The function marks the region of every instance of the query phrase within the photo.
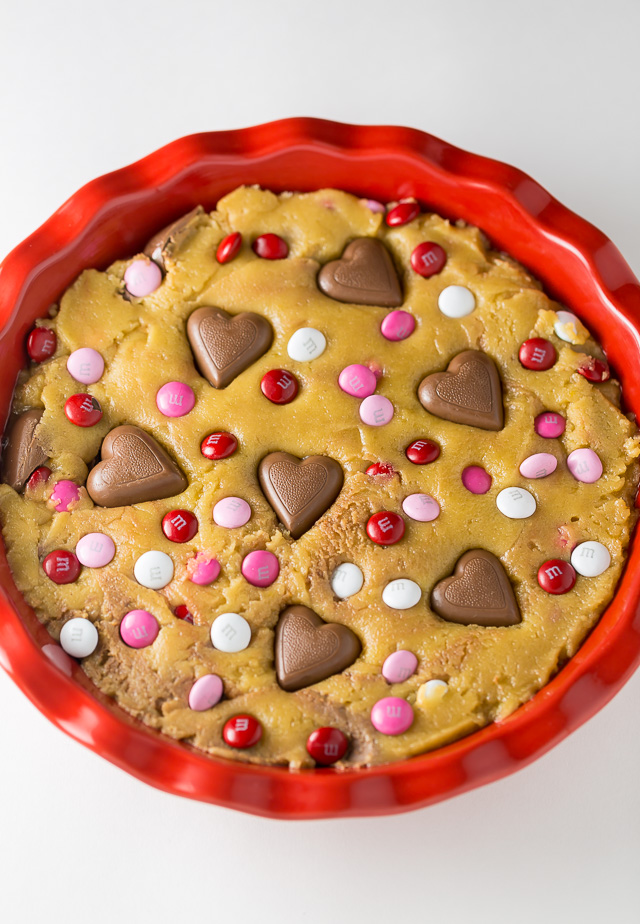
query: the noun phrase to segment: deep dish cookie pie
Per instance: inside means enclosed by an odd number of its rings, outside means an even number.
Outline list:
[[[639,444],[634,424],[619,410],[619,391],[602,352],[575,315],[554,304],[520,265],[491,249],[479,229],[424,213],[410,200],[388,208],[334,190],[282,195],[245,187],[223,198],[210,216],[199,207],[154,237],[143,254],[101,272],[88,270],[66,291],[54,316],[31,331],[27,347],[32,363],[19,382],[3,452],[0,512],[7,552],[17,585],[43,622],[101,690],[148,724],[214,754],[265,763],[352,766],[379,764],[430,750],[507,715],[533,695],[576,650],[614,593],[631,530]]]

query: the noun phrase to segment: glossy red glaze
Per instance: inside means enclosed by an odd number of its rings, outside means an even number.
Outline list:
[[[238,445],[236,437],[232,434],[222,431],[209,434],[201,443],[201,452],[208,460],[220,460],[228,457],[235,453]]]
[[[39,363],[53,356],[57,347],[57,336],[55,332],[46,328],[40,327],[35,327],[30,333],[27,340],[27,352],[31,360]]]
[[[545,371],[551,368],[555,363],[557,359],[557,352],[554,345],[549,341],[543,338],[531,338],[521,344],[519,351],[519,360],[523,367],[533,371]]]
[[[387,225],[391,227],[402,226],[415,219],[420,213],[420,207],[418,203],[414,201],[409,201],[400,203],[388,211],[385,219]]]
[[[79,561],[74,553],[66,550],[54,550],[45,557],[42,563],[42,567],[48,578],[57,584],[66,584],[75,582],[79,576],[81,571],[81,566]]]
[[[225,724],[223,728],[223,738],[226,744],[234,748],[241,749],[249,748],[255,745],[262,737],[262,728],[261,724],[255,717],[245,714],[239,714],[229,719]]]
[[[190,511],[182,509],[177,509],[168,512],[162,519],[162,530],[166,538],[175,543],[183,543],[189,541],[194,538],[198,531],[199,524],[195,515]]]
[[[311,119],[290,119],[239,131],[202,134],[180,139],[132,165],[88,183],[6,258],[0,269],[0,409],[6,422],[28,332],[85,267],[103,268],[124,255],[138,253],[153,233],[200,203],[207,208],[242,182],[279,190],[344,187],[361,197],[391,201],[414,196],[428,209],[481,226],[496,248],[506,250],[542,280],[549,293],[579,314],[603,346],[622,383],[627,408],[640,416],[640,284],[607,236],[563,206],[526,174],[508,165],[462,151],[430,135],[400,127],[347,125]],[[286,768],[258,766],[212,758],[140,724],[97,690],[75,662],[68,677],[42,650],[52,639],[14,585],[4,554],[0,554],[0,662],[38,708],[69,735],[133,775],[168,792],[278,819],[376,815],[422,807],[497,779],[533,761],[568,735],[613,697],[640,662],[640,548],[635,536],[627,565],[612,602],[578,652],[542,690],[509,717],[431,753],[396,764],[337,772],[330,768],[291,773]]]
[[[589,381],[593,383],[601,383],[607,381],[611,376],[610,368],[607,362],[594,357],[585,357],[578,367],[578,372],[582,375]]]
[[[252,245],[252,249],[257,255],[263,259],[274,260],[279,260],[287,257],[289,248],[287,243],[278,235],[271,233],[266,233],[255,239]]]
[[[242,236],[240,232],[233,232],[225,237],[218,246],[216,253],[216,259],[221,264],[225,264],[232,261],[239,252],[242,245]]]
[[[570,563],[560,559],[550,559],[542,564],[538,571],[538,581],[541,588],[549,594],[558,595],[566,593],[572,589],[576,582],[576,573],[573,567]]]
[[[434,441],[425,438],[413,441],[405,450],[405,454],[408,460],[417,465],[421,465],[428,464],[436,460],[440,454],[440,446]]]
[[[288,404],[295,398],[298,392],[299,388],[298,380],[293,374],[286,370],[280,369],[274,369],[266,373],[262,378],[260,387],[263,394],[271,402],[277,404]]]
[[[422,277],[428,278],[441,272],[445,265],[447,260],[447,255],[445,250],[438,244],[434,242],[422,242],[413,250],[410,260],[413,270]]]
[[[332,727],[321,727],[313,731],[308,737],[306,747],[308,754],[320,765],[330,765],[341,759],[345,754],[349,746],[349,739],[340,729]]]
[[[77,426],[85,428],[96,425],[102,419],[102,411],[99,403],[95,397],[85,393],[79,393],[71,396],[66,400],[64,409],[66,416],[70,422]]]
[[[395,544],[403,538],[405,530],[405,526],[404,519],[397,513],[390,511],[380,511],[370,517],[366,525],[366,532],[369,538],[376,544],[386,546]]]

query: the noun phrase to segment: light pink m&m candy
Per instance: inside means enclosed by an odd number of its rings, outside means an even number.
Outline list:
[[[376,376],[372,370],[366,366],[359,364],[353,364],[344,368],[339,376],[338,382],[341,389],[348,394],[356,397],[365,398],[371,395],[375,392],[377,381]]]
[[[530,456],[523,461],[519,468],[520,474],[524,477],[530,479],[536,479],[545,477],[554,472],[557,467],[557,461],[556,457],[549,453],[537,453]]]
[[[135,297],[144,297],[155,291],[160,285],[162,281],[162,273],[157,264],[150,260],[143,259],[133,260],[125,272],[124,277],[125,286],[128,293]]]
[[[363,422],[371,426],[382,426],[390,422],[394,414],[394,409],[393,405],[389,399],[381,395],[371,395],[362,401],[359,410],[360,416]]]
[[[78,486],[73,482],[69,480],[61,480],[55,484],[54,489],[50,498],[58,512],[67,512],[71,506],[80,500],[80,492]]]
[[[411,495],[404,499],[402,506],[403,510],[411,519],[422,522],[429,522],[436,519],[440,512],[440,507],[436,500],[431,496],[427,494],[416,493]]]
[[[75,380],[84,384],[91,384],[95,383],[102,377],[104,370],[104,360],[100,353],[91,348],[81,348],[71,353],[67,361],[67,369],[69,373]]]
[[[251,517],[251,506],[243,499],[238,497],[230,496],[217,502],[213,509],[213,519],[216,524],[225,528],[238,528],[245,525]]]
[[[382,673],[385,679],[390,683],[401,683],[405,681],[414,674],[418,664],[418,660],[416,656],[413,652],[406,650],[400,650],[393,653],[386,658],[382,667]]]
[[[369,199],[361,199],[360,202],[371,211],[375,213],[384,213],[386,210],[385,205],[377,200]]]
[[[583,448],[572,451],[567,458],[567,467],[575,479],[584,483],[594,483],[602,476],[603,470],[602,462],[596,453],[592,449],[586,448]]]
[[[556,438],[560,436],[564,433],[566,424],[565,420],[560,414],[553,412],[544,412],[535,418],[534,425],[536,433],[544,438]]]
[[[278,577],[280,568],[278,559],[272,552],[265,550],[257,550],[247,554],[242,562],[241,571],[246,580],[254,586],[263,587],[270,586]]]
[[[397,697],[385,697],[374,704],[371,713],[371,722],[378,731],[387,735],[398,735],[408,730],[413,722],[414,714],[411,705],[404,699]]]
[[[193,409],[195,402],[195,395],[191,387],[182,382],[172,381],[162,386],[158,391],[156,395],[156,403],[158,408],[163,415],[169,417],[180,417],[186,415]]]
[[[223,692],[223,684],[221,678],[215,674],[209,674],[199,677],[190,689],[188,700],[190,708],[195,711],[205,711],[211,708],[218,703],[222,696]]]
[[[391,312],[384,318],[381,324],[381,332],[386,339],[392,341],[401,341],[409,337],[415,329],[416,323],[415,318],[408,312],[399,309]]]
[[[124,642],[130,647],[139,649],[151,645],[156,638],[159,632],[159,625],[155,617],[147,611],[141,610],[132,610],[124,616],[120,624],[120,634]]]
[[[115,554],[115,545],[112,539],[108,535],[97,532],[84,535],[78,542],[75,551],[76,556],[81,563],[87,567],[96,568],[104,567],[111,562]]]
[[[200,552],[193,558],[187,562],[187,571],[191,582],[200,586],[208,586],[216,580],[220,573],[221,568],[217,559],[205,552]]]

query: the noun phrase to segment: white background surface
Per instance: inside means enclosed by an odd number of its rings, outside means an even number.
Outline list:
[[[241,2],[15,2],[0,0],[0,258],[82,184],[189,132],[239,127],[289,115],[318,115],[345,121],[407,124],[433,133],[461,146],[514,163],[607,233],[640,274],[638,144],[640,6],[636,0],[600,2],[478,0]],[[430,924],[639,921],[637,875],[640,856],[640,674],[599,715],[546,757],[509,779],[423,811],[385,819],[300,823],[267,821],[163,795],[129,778],[50,726],[1,673],[0,685],[0,908],[9,922],[220,921],[249,922],[424,921]]]

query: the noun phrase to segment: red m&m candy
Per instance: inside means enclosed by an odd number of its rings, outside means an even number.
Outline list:
[[[218,460],[226,458],[232,455],[236,450],[238,445],[236,437],[229,433],[223,431],[210,433],[201,443],[201,452],[207,459],[214,460]]]
[[[611,374],[609,364],[605,361],[589,356],[584,359],[578,367],[578,372],[589,381],[593,383],[601,383],[608,380]]]
[[[47,466],[41,466],[36,468],[29,478],[26,485],[27,489],[33,489],[45,483],[51,475],[51,469]]]
[[[162,530],[167,539],[173,542],[180,543],[187,542],[194,538],[198,531],[198,521],[195,515],[191,511],[180,509],[169,511],[162,519]]]
[[[194,624],[194,620],[192,615],[185,604],[181,604],[176,606],[174,610],[176,617],[190,624]]]
[[[440,454],[440,448],[438,444],[429,439],[421,439],[413,442],[406,448],[405,455],[413,464],[422,465],[430,463],[436,460]]]
[[[349,745],[349,739],[340,729],[332,727],[322,727],[313,731],[309,736],[306,744],[306,748],[311,757],[320,765],[330,765],[341,759],[345,754]]]
[[[240,232],[233,232],[223,239],[218,246],[216,253],[216,258],[219,264],[225,264],[233,260],[240,250],[242,243],[242,236]]]
[[[371,540],[377,544],[386,546],[394,544],[401,540],[405,531],[405,524],[403,518],[396,513],[387,511],[382,511],[373,515],[368,521],[366,527],[367,534]]]
[[[447,255],[445,250],[439,245],[433,242],[423,242],[416,247],[413,251],[410,259],[411,265],[414,271],[423,277],[428,278],[440,272],[443,268],[447,260]]]
[[[390,209],[386,216],[386,222],[388,226],[393,227],[405,225],[416,218],[420,213],[420,207],[416,201],[408,201],[402,202]]]
[[[226,744],[232,747],[240,749],[248,748],[258,743],[262,736],[262,727],[260,722],[252,716],[244,714],[240,714],[233,717],[226,722],[223,728],[223,738]]]
[[[78,577],[81,571],[81,565],[75,554],[66,550],[55,550],[48,554],[43,561],[42,566],[47,577],[57,584],[65,584],[74,582]]]
[[[57,347],[57,337],[55,332],[43,327],[35,327],[30,333],[27,342],[27,351],[31,360],[35,362],[41,362],[53,356]]]
[[[381,480],[386,480],[391,478],[395,475],[395,471],[391,463],[374,462],[366,470],[366,474],[373,478],[377,478]]]
[[[557,352],[555,346],[549,341],[543,338],[531,338],[521,344],[519,351],[519,360],[522,366],[530,370],[539,371],[545,371],[551,368],[555,363],[557,359]]]
[[[292,401],[297,395],[299,388],[298,381],[294,375],[286,370],[280,369],[271,370],[265,374],[261,381],[261,391],[272,403],[279,404],[286,404]]]
[[[90,427],[95,425],[102,419],[102,411],[99,403],[97,399],[88,394],[74,394],[68,398],[65,404],[65,414],[70,422],[81,427]]]
[[[576,581],[576,572],[570,563],[559,559],[552,559],[543,563],[538,570],[538,581],[542,589],[548,593],[557,595],[566,593],[572,589]]]
[[[277,260],[286,258],[289,250],[287,243],[278,235],[271,233],[266,233],[255,239],[252,245],[253,250],[260,258],[271,260]]]

